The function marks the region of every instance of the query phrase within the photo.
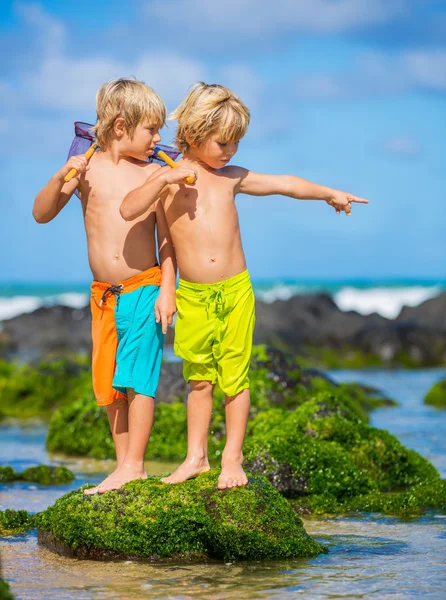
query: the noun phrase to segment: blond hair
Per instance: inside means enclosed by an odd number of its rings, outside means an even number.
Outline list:
[[[160,128],[165,124],[166,116],[166,108],[162,100],[155,91],[144,83],[134,79],[119,78],[108,82],[101,86],[96,95],[97,124],[92,129],[100,147],[106,148],[112,138],[115,120],[120,116],[124,119],[127,132],[132,137],[138,125],[147,120],[154,126]]]
[[[183,153],[188,149],[190,144],[200,146],[210,134],[219,133],[222,143],[235,142],[241,139],[246,133],[250,120],[250,112],[248,108],[232,91],[225,87],[217,84],[208,85],[202,82],[198,82],[193,87],[185,99],[176,110],[171,113],[170,119],[179,121],[175,139],[176,146]]]

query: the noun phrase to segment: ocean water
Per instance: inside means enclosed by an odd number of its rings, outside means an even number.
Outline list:
[[[304,519],[307,531],[329,547],[329,553],[312,559],[247,562],[213,562],[197,564],[165,563],[146,564],[135,561],[116,561],[102,562],[75,560],[56,555],[37,544],[35,530],[15,537],[0,538],[3,573],[18,600],[141,600],[147,598],[162,600],[242,600],[265,599],[290,600],[297,598],[323,600],[336,598],[355,599],[373,598],[387,600],[428,598],[432,600],[443,599],[446,582],[446,515],[440,511],[431,511],[422,517],[408,520],[369,514],[320,519]],[[446,375],[445,368],[408,371],[370,370],[360,371],[334,371],[329,374],[339,381],[357,381],[377,386],[399,402],[399,406],[379,409],[371,414],[371,425],[386,428],[404,443],[432,461],[442,476],[446,477],[446,412],[423,404],[423,397],[432,384]],[[46,426],[37,423],[2,422],[0,426],[0,464],[10,464],[19,470],[40,462],[64,464],[73,470],[77,479],[70,485],[47,487],[22,483],[0,485],[0,511],[9,508],[39,511],[54,503],[58,497],[86,483],[95,483],[114,467],[112,462],[48,455],[45,448]],[[145,467],[153,474],[169,472],[174,465],[149,463]]]
[[[415,306],[439,294],[446,289],[446,279],[437,279],[427,280],[423,279],[361,280],[305,280],[285,279],[254,279],[253,284],[256,297],[266,302],[272,302],[278,299],[286,300],[297,294],[319,293],[324,292],[330,294],[340,309],[345,311],[353,310],[365,315],[375,312],[387,318],[396,318],[403,306]],[[12,318],[20,314],[33,311],[42,306],[50,306],[58,304],[81,308],[88,304],[89,296],[89,283],[65,283],[45,284],[17,283],[0,283],[0,321]]]

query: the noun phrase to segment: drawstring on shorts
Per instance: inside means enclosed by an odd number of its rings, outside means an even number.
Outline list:
[[[104,292],[101,299],[100,304],[101,307],[104,304],[106,304],[107,298],[107,296],[112,294],[116,296],[117,298],[117,302],[119,301],[120,295],[122,292],[124,288],[124,284],[121,284],[117,285],[112,285],[107,288]]]

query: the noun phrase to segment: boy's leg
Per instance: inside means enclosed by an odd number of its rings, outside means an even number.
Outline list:
[[[100,484],[92,488],[85,490],[84,495],[90,495],[95,494],[102,490],[102,487],[106,482],[116,471],[123,462],[127,452],[128,442],[128,435],[129,431],[128,424],[128,409],[129,407],[127,399],[119,399],[106,407],[111,431],[115,447],[117,464],[115,471]]]
[[[128,425],[127,448],[125,453],[120,462],[118,458],[117,467],[114,472],[103,481],[98,487],[98,492],[101,493],[112,490],[116,490],[123,486],[124,484],[136,479],[146,479],[147,477],[144,466],[144,456],[150,436],[153,422],[154,410],[154,398],[140,394],[135,394],[134,391],[129,389],[128,392]]]
[[[208,442],[209,428],[211,419],[213,402],[212,398],[214,386],[211,381],[190,381],[190,391],[187,401],[188,443],[187,457],[183,463],[168,477],[162,479],[161,482],[173,484],[176,483],[181,483],[200,474],[201,473],[210,469],[208,458]]]
[[[231,397],[226,397],[225,409],[226,413],[226,420],[227,438],[225,447],[222,454],[222,470],[218,480],[218,488],[223,489],[246,485],[248,480],[242,468],[243,458],[243,443],[249,416],[250,402],[250,393],[248,387],[235,396]]]

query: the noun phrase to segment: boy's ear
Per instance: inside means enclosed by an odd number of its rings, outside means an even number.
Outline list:
[[[185,136],[186,142],[189,148],[196,148],[197,146],[197,144],[195,142],[191,141],[190,137],[186,134]]]
[[[117,137],[120,138],[123,136],[126,130],[125,126],[125,122],[124,118],[120,117],[119,117],[115,119],[114,124],[114,132]]]

